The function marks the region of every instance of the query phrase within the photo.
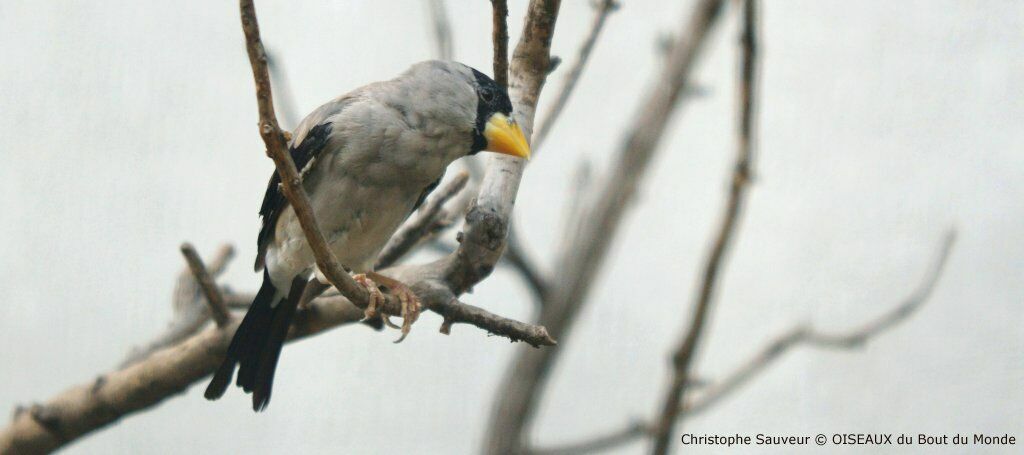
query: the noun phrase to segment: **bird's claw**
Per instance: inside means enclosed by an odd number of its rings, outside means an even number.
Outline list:
[[[375,282],[364,274],[358,274],[352,277],[355,281],[366,289],[369,295],[369,301],[364,313],[364,320],[370,320],[383,313],[378,309],[384,302],[386,298],[380,290]],[[382,318],[387,324],[389,322],[386,316]]]
[[[418,318],[422,309],[421,301],[409,287],[397,280],[372,272],[365,274],[360,274],[353,277],[361,285],[365,287],[370,294],[370,301],[364,313],[367,319],[380,316],[385,325],[401,331],[401,337],[394,342],[399,343],[404,340],[411,330],[411,326]],[[385,297],[378,288],[378,284],[388,287],[391,293],[399,299],[401,306],[401,316],[403,320],[401,326],[394,324],[386,313],[379,311],[379,307],[384,303]]]

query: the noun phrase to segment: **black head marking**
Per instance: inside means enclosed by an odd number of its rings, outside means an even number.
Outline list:
[[[478,107],[472,146],[470,155],[475,154],[483,150],[487,144],[486,138],[484,138],[483,133],[486,123],[493,114],[500,113],[511,117],[512,109],[512,104],[506,91],[497,85],[493,79],[475,69],[470,68],[475,78],[478,101]]]

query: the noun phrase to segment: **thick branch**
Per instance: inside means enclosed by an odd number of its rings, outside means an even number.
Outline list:
[[[858,328],[844,333],[829,334],[806,326],[798,326],[769,343],[755,355],[722,379],[704,388],[695,399],[687,399],[681,409],[678,419],[690,418],[708,410],[747,384],[793,348],[801,345],[824,349],[851,350],[861,348],[873,339],[907,321],[932,295],[941,277],[955,242],[955,230],[950,230],[944,237],[936,258],[924,278],[913,292],[892,309]],[[575,443],[532,451],[533,454],[563,455],[593,453],[616,448],[652,434],[653,426],[642,422],[634,422],[616,431]]]
[[[627,207],[637,190],[671,116],[686,86],[694,63],[712,26],[717,20],[723,1],[702,0],[684,30],[686,40],[675,47],[654,87],[647,95],[636,116],[603,188],[597,190],[592,205],[585,210],[587,217],[578,224],[579,230],[554,269],[559,271],[559,280],[553,286],[542,309],[539,322],[561,339],[565,336],[586,300],[597,272],[620,225]],[[488,428],[485,451],[489,453],[516,453],[521,452],[526,430],[533,417],[543,386],[560,350],[543,350],[534,352],[519,351],[497,398]]]
[[[743,3],[742,52],[741,67],[738,148],[725,212],[705,267],[697,301],[687,329],[672,359],[674,369],[671,383],[663,401],[661,415],[654,427],[655,432],[652,453],[662,455],[668,453],[671,432],[680,410],[680,402],[685,393],[695,352],[703,334],[724,257],[734,237],[751,175],[751,168],[755,74],[756,68],[756,33],[755,0],[747,0]]]
[[[33,405],[29,410],[18,415],[8,427],[0,431],[0,453],[48,453],[82,436],[116,421],[125,416],[155,405],[162,401],[185,391],[187,387],[211,374],[222,360],[228,344],[241,318],[236,317],[224,329],[210,329],[195,335],[183,342],[156,352],[144,359],[126,367],[100,376],[95,380],[69,389],[40,405]],[[297,313],[293,336],[308,336],[338,325],[363,319],[363,312],[346,301],[337,299],[318,299],[309,310]]]
[[[525,165],[524,160],[503,155],[492,154],[488,159],[486,170],[475,202],[466,215],[466,225],[458,250],[433,266],[445,269],[442,279],[456,295],[463,293],[490,274],[504,250],[509,221]],[[560,4],[559,0],[532,0],[529,6],[522,36],[513,54],[509,77],[509,93],[513,102],[514,116],[527,138],[531,136],[537,101],[545,81],[550,60],[550,45]]]
[[[577,84],[587,63],[606,20],[610,13],[618,9],[620,5],[617,0],[600,0],[595,6],[595,14],[588,33],[579,50],[576,59],[571,68],[564,78],[554,100],[548,107],[534,135],[533,150],[534,157],[562,112]]]
[[[176,345],[160,350],[137,362],[101,376],[94,381],[71,388],[42,404],[32,406],[29,410],[18,415],[8,427],[0,431],[0,453],[40,453],[52,451],[86,434],[101,428],[125,416],[152,406],[187,389],[187,387],[211,374],[221,361],[240,318],[234,318],[222,329],[206,330]],[[499,316],[477,307],[461,303],[454,299],[438,303],[436,298],[426,299],[430,309],[444,317],[447,325],[454,323],[467,323],[483,328],[491,333],[536,346],[555,345],[554,341],[543,327],[523,323]],[[342,296],[335,294],[318,298],[297,312],[289,336],[291,341],[315,335],[340,325],[363,320],[363,311]],[[229,298],[230,302],[244,302],[246,298]]]

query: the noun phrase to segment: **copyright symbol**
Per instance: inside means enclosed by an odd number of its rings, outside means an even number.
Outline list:
[[[827,442],[827,437],[823,434],[819,434],[815,437],[815,441],[817,445],[822,446],[826,444]]]

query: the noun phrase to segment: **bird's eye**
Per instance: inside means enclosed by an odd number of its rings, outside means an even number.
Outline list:
[[[487,87],[485,87],[481,89],[480,94],[481,98],[488,103],[494,100],[494,91]]]

